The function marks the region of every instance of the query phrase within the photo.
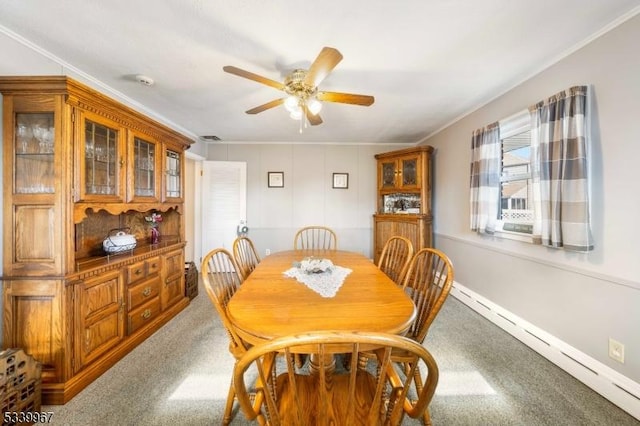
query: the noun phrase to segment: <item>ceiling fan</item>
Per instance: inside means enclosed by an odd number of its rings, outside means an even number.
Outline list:
[[[374,96],[336,92],[319,91],[318,86],[344,57],[336,48],[324,47],[311,65],[308,70],[302,69],[296,69],[287,75],[282,83],[233,66],[224,66],[223,71],[264,84],[285,92],[287,96],[266,103],[246,111],[247,114],[256,114],[283,104],[289,112],[292,119],[301,121],[301,133],[302,131],[302,122],[308,121],[312,125],[318,125],[323,122],[319,114],[323,101],[368,106],[374,103]]]

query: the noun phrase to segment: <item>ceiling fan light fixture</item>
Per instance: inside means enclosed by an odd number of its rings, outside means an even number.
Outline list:
[[[307,107],[309,111],[312,115],[316,115],[319,113],[322,108],[322,103],[319,101],[314,97],[307,100]]]
[[[290,112],[292,112],[300,109],[299,102],[299,98],[293,95],[289,95],[285,100],[284,103],[285,108]]]
[[[290,118],[292,118],[294,120],[301,120],[302,118],[302,110],[299,106],[297,109],[290,112]]]

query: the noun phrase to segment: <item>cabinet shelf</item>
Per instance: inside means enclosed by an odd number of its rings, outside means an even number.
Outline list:
[[[53,151],[39,151],[37,152],[16,152],[16,156],[19,157],[41,157],[39,156],[51,157],[54,155]]]
[[[131,262],[132,259],[147,254],[155,254],[169,249],[178,248],[178,245],[184,245],[180,240],[179,236],[175,235],[163,236],[161,241],[157,244],[151,244],[145,241],[138,241],[135,248],[127,251],[113,254],[107,254],[100,256],[95,256],[80,258],[75,260],[76,268],[76,272],[82,272],[115,264]]]
[[[181,214],[184,206],[180,203],[173,202],[169,203],[135,203],[88,203],[85,202],[81,203],[76,203],[74,207],[73,220],[75,224],[82,222],[89,214],[104,211],[112,215],[117,215],[128,212],[148,212],[154,210],[158,212],[166,212],[170,210],[174,210]]]
[[[113,162],[109,159],[105,157],[101,158],[92,156],[85,156],[85,159],[90,160],[97,163],[102,163],[106,164],[111,163]]]

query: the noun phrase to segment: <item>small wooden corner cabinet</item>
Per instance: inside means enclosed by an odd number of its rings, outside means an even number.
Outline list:
[[[389,238],[396,235],[406,237],[412,242],[415,251],[425,247],[432,247],[431,175],[431,159],[433,151],[433,147],[424,145],[375,155],[377,162],[377,211],[374,215],[374,260],[377,264],[384,245]]]
[[[184,292],[184,151],[190,147],[192,140],[101,94],[68,77],[0,77],[0,92],[3,96],[3,290],[3,347],[21,348],[42,364],[42,404],[64,404],[190,303]],[[129,243],[119,251],[104,251],[102,242],[109,234],[123,232]],[[152,243],[149,238],[150,224],[146,219],[153,213],[159,215],[160,242]]]

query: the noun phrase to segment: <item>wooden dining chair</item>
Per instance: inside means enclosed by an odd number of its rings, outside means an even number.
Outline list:
[[[234,257],[240,269],[243,279],[246,279],[255,268],[260,261],[260,258],[252,241],[247,237],[243,236],[235,239],[233,243],[233,251]]]
[[[454,277],[454,270],[451,262],[445,253],[434,248],[423,248],[416,253],[410,262],[403,283],[403,288],[413,301],[416,308],[416,318],[405,336],[421,344],[424,342],[430,327],[442,307],[450,292]],[[406,371],[413,371],[414,377],[414,384],[419,394],[423,384],[423,380],[418,370],[412,368],[413,359],[411,352],[401,351],[393,351],[392,358],[395,362],[404,365]],[[431,424],[428,408],[424,413],[423,420],[426,425]],[[405,407],[410,410],[411,402],[407,400]]]
[[[240,286],[242,279],[238,271],[240,270],[231,253],[224,249],[220,248],[211,251],[204,257],[201,267],[201,272],[205,289],[218,314],[230,340],[229,345],[229,350],[236,360],[244,355],[249,346],[237,334],[227,314],[227,306],[231,298]],[[228,425],[232,419],[233,403],[235,399],[235,389],[232,381],[229,388],[223,420],[223,424]],[[261,401],[256,401],[259,407]]]
[[[400,425],[405,413],[414,419],[422,416],[433,396],[438,380],[438,368],[436,362],[426,348],[411,339],[393,334],[356,332],[325,331],[280,337],[252,347],[235,363],[233,380],[239,403],[247,419],[270,425]],[[330,364],[320,363],[317,371],[297,370],[290,355],[297,352],[314,353],[321,357],[339,353],[350,355],[351,365],[345,370],[332,369]],[[423,368],[426,372],[426,379],[417,397],[415,404],[405,410],[404,403],[411,385],[413,372],[405,373],[401,365],[394,363],[391,358],[392,351],[402,351],[410,355],[411,364],[414,369]],[[248,385],[256,373],[264,385],[254,390],[264,399],[263,406],[256,409],[248,392]],[[364,349],[375,353],[376,357],[365,365],[358,365],[359,355]],[[283,362],[275,362],[276,354],[284,352]]]
[[[412,243],[409,239],[401,236],[392,236],[386,242],[381,253],[377,266],[398,285],[402,285],[404,276],[410,261],[413,256],[414,250]]]
[[[307,226],[298,230],[294,238],[294,250],[303,249],[328,249],[333,250],[337,249],[337,237],[334,231],[328,227],[320,226]]]

